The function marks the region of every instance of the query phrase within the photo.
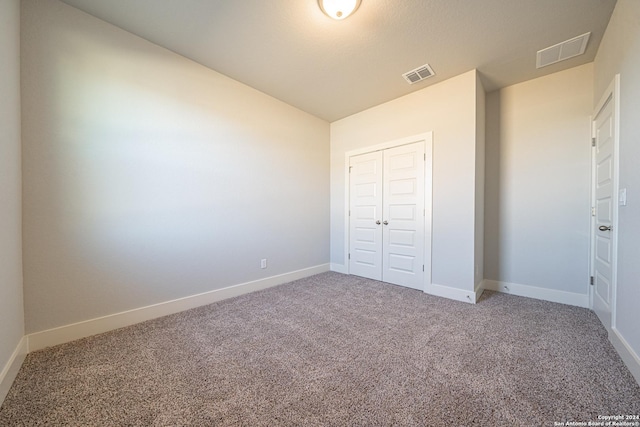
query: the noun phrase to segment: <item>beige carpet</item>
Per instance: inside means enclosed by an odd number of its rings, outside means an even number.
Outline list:
[[[452,426],[553,426],[555,422],[598,420],[598,415],[640,414],[640,389],[614,350],[596,316],[586,309],[488,292],[477,305],[461,303],[370,280],[333,273],[325,273],[285,285],[30,354],[0,410],[0,425],[147,426],[199,425],[294,426],[366,426],[391,425]]]

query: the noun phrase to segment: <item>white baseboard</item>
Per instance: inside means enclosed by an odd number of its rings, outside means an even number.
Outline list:
[[[482,293],[482,289],[480,287],[478,291],[467,291],[433,283],[426,285],[424,292],[429,294],[454,300],[474,304],[476,303]]]
[[[486,290],[496,291],[509,294],[565,304],[586,308],[589,308],[589,295],[569,292],[513,283],[485,279],[481,286]]]
[[[1,406],[21,366],[28,352],[28,339],[25,335],[20,341],[6,364],[0,372],[0,406]]]
[[[253,281],[186,297],[88,320],[43,331],[34,333],[28,335],[29,351],[33,351],[68,342],[164,316],[220,301],[229,298],[275,286],[324,272],[329,271],[329,264],[320,265],[279,275]]]
[[[331,263],[330,266],[330,271],[336,272],[344,274],[348,274],[348,270],[347,266],[343,264]]]
[[[640,386],[640,357],[627,342],[617,329],[613,328],[609,332],[608,336],[610,341],[637,382]]]

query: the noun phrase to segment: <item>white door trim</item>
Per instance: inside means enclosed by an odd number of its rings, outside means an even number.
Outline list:
[[[619,140],[620,118],[620,75],[616,74],[613,80],[610,84],[597,104],[592,117],[592,138],[595,138],[595,123],[599,114],[606,105],[610,102],[613,108],[614,126],[613,170],[612,174],[613,178],[613,182],[612,197],[615,201],[612,207],[612,222],[611,239],[612,243],[611,282],[611,299],[610,303],[611,317],[609,324],[604,324],[608,329],[615,330],[616,308],[617,275],[618,231],[618,216],[619,206],[618,202],[619,186]],[[594,248],[596,235],[595,230],[595,221],[592,216],[590,235],[591,243],[591,248],[589,261],[591,276],[594,277],[594,260],[595,252]],[[595,206],[595,183],[592,183],[591,196],[591,202],[592,210]],[[593,309],[594,286],[590,286],[589,298],[590,302],[590,308]],[[592,150],[592,172],[595,176],[595,150]]]
[[[344,272],[349,275],[349,260],[348,260],[350,236],[349,212],[350,200],[350,186],[349,173],[350,157],[400,146],[422,141],[425,141],[425,152],[427,156],[427,162],[425,166],[425,240],[424,263],[425,267],[424,278],[424,290],[427,285],[431,284],[432,253],[432,228],[433,168],[433,131],[419,134],[382,143],[349,151],[345,153],[344,172],[344,204],[345,208],[344,217],[344,225],[343,258]]]
[[[596,134],[596,128],[595,115],[591,115],[591,138],[592,143],[591,150],[591,175],[590,198],[590,213],[589,232],[590,240],[588,270],[589,268],[590,283],[588,287],[588,306],[586,307],[593,311],[595,270],[594,260],[595,254],[595,232],[596,218],[595,214],[596,174],[596,148],[593,142]]]

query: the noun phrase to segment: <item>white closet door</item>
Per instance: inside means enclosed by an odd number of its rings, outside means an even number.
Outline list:
[[[382,151],[350,157],[350,172],[349,176],[350,182],[350,251],[349,270],[351,274],[378,280],[382,280],[382,227],[380,223],[382,218],[382,210],[383,172],[382,168],[383,160]]]
[[[420,142],[384,150],[383,189],[383,243],[382,280],[386,282],[418,289],[423,289],[424,263],[425,167],[425,152],[424,143]]]

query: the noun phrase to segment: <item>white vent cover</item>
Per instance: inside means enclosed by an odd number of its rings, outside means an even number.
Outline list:
[[[584,53],[591,33],[589,32],[584,34],[541,50],[537,52],[536,68],[540,68],[568,59],[580,55]]]
[[[415,69],[405,73],[401,76],[410,84],[414,84],[434,75],[436,75],[428,63],[424,65],[419,67]]]

